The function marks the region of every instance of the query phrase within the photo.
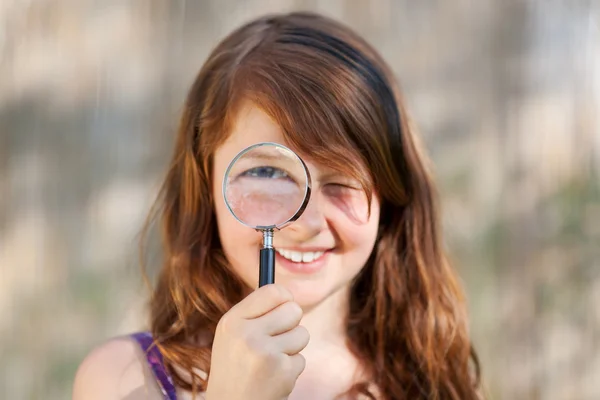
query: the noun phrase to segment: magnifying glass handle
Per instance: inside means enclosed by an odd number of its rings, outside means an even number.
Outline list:
[[[262,248],[260,251],[259,281],[259,287],[269,284],[274,284],[275,262],[275,253],[274,248],[270,247],[271,248]]]

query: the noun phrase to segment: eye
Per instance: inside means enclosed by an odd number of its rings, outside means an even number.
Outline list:
[[[322,187],[323,192],[325,195],[337,198],[347,198],[354,197],[360,193],[362,193],[362,189],[343,183],[328,183]]]
[[[362,190],[362,188],[357,184],[345,182],[346,183],[340,183],[342,182],[337,183],[333,182],[335,183],[329,183],[325,185],[325,187],[329,187],[333,189],[342,190]]]
[[[278,168],[267,166],[261,166],[259,167],[252,168],[240,174],[240,177],[247,177],[269,179],[290,179],[289,175],[283,170]]]

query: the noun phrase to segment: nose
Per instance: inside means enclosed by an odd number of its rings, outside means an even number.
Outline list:
[[[316,191],[312,193],[307,205],[300,217],[288,227],[288,231],[295,233],[297,240],[307,240],[319,234],[327,225],[325,216],[323,210],[322,200],[319,192]]]

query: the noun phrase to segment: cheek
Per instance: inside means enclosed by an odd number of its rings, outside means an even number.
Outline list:
[[[219,236],[223,250],[234,272],[244,280],[249,285],[254,285],[253,281],[258,279],[255,276],[258,269],[258,253],[262,239],[262,235],[258,232],[239,223],[231,214],[224,204],[219,204],[218,201],[215,205],[215,212],[217,223]],[[217,200],[220,197],[216,196]]]
[[[335,185],[331,185],[324,188],[323,191],[329,202],[339,211],[343,213],[345,217],[356,225],[365,225],[370,221],[369,217],[367,195],[362,191]]]
[[[380,207],[378,198],[374,195],[371,204],[371,211],[370,216],[366,195],[354,193],[353,195],[330,197],[329,204],[332,209],[331,214],[332,216],[331,221],[339,238],[344,252],[349,252],[354,257],[362,263],[366,262],[372,251],[376,240],[379,225]]]

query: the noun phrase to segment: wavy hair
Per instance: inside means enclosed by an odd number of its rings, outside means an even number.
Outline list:
[[[371,46],[349,28],[326,17],[310,13],[293,13],[257,18],[234,31],[213,50],[189,91],[180,122],[172,161],[149,222],[160,213],[164,259],[150,302],[150,329],[178,386],[194,392],[205,390],[206,378],[198,370],[210,373],[211,342],[219,319],[250,289],[229,268],[218,237],[213,205],[211,172],[213,151],[227,138],[237,108],[244,99],[257,104],[278,123],[290,144],[316,161],[358,178],[370,199],[375,190],[382,203],[378,239],[370,259],[353,282],[346,326],[348,347],[359,360],[381,399],[479,399],[479,362],[469,338],[467,317],[462,290],[442,248],[435,187],[415,130],[411,124],[389,67]],[[347,392],[351,395],[362,393],[374,398],[366,382],[359,382]]]

